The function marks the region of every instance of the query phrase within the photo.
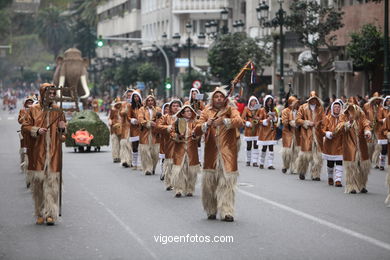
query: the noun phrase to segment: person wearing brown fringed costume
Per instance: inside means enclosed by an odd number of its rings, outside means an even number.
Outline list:
[[[301,137],[300,142],[301,148],[297,160],[297,172],[301,180],[305,180],[307,170],[310,164],[311,177],[313,181],[320,181],[320,177],[322,165],[322,149],[323,141],[322,126],[324,115],[323,102],[314,91],[313,91],[306,103],[300,106],[297,115],[296,124],[301,127]]]
[[[156,122],[161,116],[161,109],[158,107],[156,107],[156,101],[153,95],[149,95],[145,100],[145,105],[139,109],[138,114],[138,121],[141,127],[140,134],[140,144],[141,162],[143,170],[145,175],[154,175],[155,173],[156,166],[159,160],[159,144],[157,138],[156,127],[157,123]]]
[[[164,161],[163,170],[164,182],[166,190],[169,191],[173,189],[172,178],[172,161],[174,149],[175,142],[170,138],[170,134],[172,129],[172,125],[176,119],[176,114],[180,109],[182,105],[181,101],[177,99],[173,99],[168,105],[169,112],[161,117],[157,122],[156,130],[161,134],[164,144]]]
[[[383,101],[381,108],[378,112],[378,123],[379,121],[381,127],[378,130],[377,135],[378,139],[378,143],[381,147],[381,149],[379,157],[379,169],[383,171],[385,170],[386,161],[386,157],[388,148],[388,141],[386,136],[384,133],[386,121],[386,119],[389,113],[390,105],[390,96],[386,96]]]
[[[44,111],[44,106],[49,106],[53,107],[57,105],[45,101],[45,94],[48,90],[51,97],[55,97],[56,93],[55,89],[49,89],[55,85],[45,83],[40,86],[40,102],[30,108],[27,118],[22,124],[22,130],[31,135],[31,147],[33,150],[29,153],[29,160],[28,173],[32,176],[31,180],[33,199],[35,203],[35,208],[36,224],[43,224],[45,220],[48,225],[53,225],[57,219],[59,214],[59,196],[60,174],[62,170],[62,143],[66,138],[65,133],[66,129],[65,116],[63,112],[57,110],[49,111]]]
[[[180,197],[183,195],[191,197],[194,194],[197,175],[200,171],[200,167],[198,153],[198,139],[201,137],[196,137],[193,131],[196,126],[196,122],[197,114],[190,105],[184,105],[175,116],[176,120],[172,128],[170,136],[174,143],[174,151],[172,159],[173,160],[172,171],[172,182],[175,193],[175,197]],[[180,132],[179,120],[185,123],[185,132]]]
[[[132,156],[132,163],[131,167],[135,170],[141,170],[141,160],[139,155],[139,151],[140,129],[141,128],[137,118],[138,118],[138,114],[139,110],[142,106],[142,98],[140,93],[138,89],[132,93],[130,100],[131,100],[130,119],[129,119],[131,124],[129,141],[131,142]]]
[[[343,163],[345,174],[346,183],[345,192],[346,193],[356,194],[358,192],[367,193],[366,186],[370,169],[370,164],[367,141],[372,136],[370,124],[361,108],[356,104],[356,99],[351,98],[345,106],[344,110],[336,129],[332,135],[336,137],[342,134],[343,152]]]
[[[121,120],[122,120],[119,113],[121,109],[122,103],[119,97],[118,97],[112,103],[108,119],[108,123],[110,127],[111,139],[111,146],[112,158],[114,163],[119,163],[120,161],[120,137],[122,132],[121,127],[122,127]]]
[[[379,92],[375,92],[372,96],[367,103],[364,103],[363,110],[367,119],[370,123],[370,128],[371,126],[373,136],[368,142],[368,151],[370,158],[371,162],[375,164],[375,168],[379,168],[380,159],[386,157],[381,156],[381,144],[378,142],[379,138],[385,138],[380,136],[381,134],[381,130],[383,126],[383,121],[379,118],[381,114],[383,98],[379,96]]]
[[[134,91],[133,89],[127,89],[123,95],[125,99],[122,103],[121,109],[120,111],[121,123],[122,125],[121,130],[122,130],[120,142],[120,155],[121,165],[126,168],[130,167],[132,164],[132,154],[131,156],[132,150],[131,143],[129,139],[130,137],[131,123],[130,125],[131,113],[131,96]]]
[[[259,126],[259,119],[256,115],[258,110],[260,109],[260,105],[258,99],[254,96],[249,97],[248,105],[244,109],[241,118],[245,121],[244,140],[247,144],[246,151],[246,166],[250,166],[252,162],[252,167],[258,167],[258,163],[259,151],[257,143],[258,137],[257,135]]]
[[[294,166],[296,166],[296,160],[298,156],[300,149],[299,142],[298,144],[299,132],[298,127],[296,123],[297,110],[299,106],[299,100],[294,96],[290,96],[287,101],[288,106],[282,110],[282,117],[281,115],[283,127],[282,134],[282,155],[283,165],[282,172],[285,173],[290,169],[291,174],[295,174],[296,170]]]
[[[26,175],[25,177],[26,183],[26,187],[29,188],[31,183],[30,177],[32,177],[27,173],[28,165],[28,151],[31,151],[31,149],[27,149],[31,146],[31,138],[29,134],[30,133],[23,132],[22,129],[19,131],[20,145],[20,151],[19,149],[20,157],[20,162],[21,172]],[[20,109],[18,117],[18,122],[21,126],[23,123],[27,118],[29,109],[33,105],[35,100],[32,96],[25,98],[25,100],[23,106],[24,107]]]
[[[341,100],[336,100],[331,104],[329,114],[325,118],[323,126],[323,132],[325,136],[323,147],[323,159],[327,160],[327,164],[328,184],[332,186],[335,185],[335,187],[342,187],[343,166],[342,165],[343,158],[342,141],[342,136],[333,136],[333,132],[334,132],[339,122],[343,104]]]
[[[228,105],[227,93],[224,88],[218,87],[210,94],[210,104],[202,111],[195,130],[196,137],[205,134],[205,158],[203,166],[202,193],[202,199],[203,207],[207,214],[209,219],[216,219],[218,211],[222,220],[230,222],[234,220],[234,211],[235,193],[237,178],[239,174],[237,164],[238,149],[237,143],[231,140],[237,140],[237,128],[243,127],[244,124],[237,109]]]
[[[386,178],[386,185],[388,188],[388,194],[385,200],[385,204],[389,206],[390,206],[390,145],[387,146],[388,152],[387,150],[388,162],[388,166]],[[390,113],[387,113],[387,115],[384,126],[383,131],[383,132],[387,139],[388,140],[390,141]]]
[[[277,128],[276,126],[278,118],[278,114],[275,107],[274,99],[271,95],[267,95],[264,99],[263,106],[262,108],[258,110],[256,115],[259,119],[258,139],[257,144],[262,147],[260,155],[259,164],[260,169],[264,168],[266,158],[267,150],[268,146],[268,169],[273,170],[275,169],[273,165],[274,157],[274,153],[273,148],[277,143],[276,136],[276,132]]]

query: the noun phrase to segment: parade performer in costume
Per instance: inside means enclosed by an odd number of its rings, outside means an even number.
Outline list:
[[[210,95],[210,103],[202,112],[195,131],[197,136],[205,135],[205,154],[207,154],[204,161],[203,168],[202,191],[202,202],[209,219],[216,219],[217,212],[219,211],[222,220],[227,221],[234,221],[234,211],[235,191],[238,174],[237,161],[238,150],[236,142],[231,142],[236,139],[236,129],[244,125],[239,113],[235,108],[228,106],[227,92],[224,88],[217,87]]]
[[[299,106],[299,100],[294,96],[290,96],[287,101],[288,107],[282,110],[282,122],[283,126],[282,135],[282,146],[283,144],[282,153],[283,167],[282,172],[286,173],[289,168],[294,175],[296,170],[294,166],[300,150],[299,143],[299,132],[297,124],[296,125],[297,110]]]
[[[340,121],[340,117],[342,108],[342,104],[341,100],[337,100],[332,103],[330,108],[330,112],[325,118],[323,126],[323,133],[325,133],[325,137],[323,147],[323,158],[327,161],[328,185],[334,185],[337,187],[342,187],[342,183],[343,168],[342,164],[343,156],[343,149],[342,136],[333,136],[333,132],[335,131],[336,127]]]
[[[242,114],[241,113],[241,118],[245,121],[244,140],[247,144],[246,155],[246,166],[248,166],[252,163],[253,167],[258,167],[258,158],[259,152],[257,143],[258,137],[259,119],[256,115],[259,109],[260,109],[260,105],[258,99],[254,96],[250,96],[247,107],[245,107]],[[253,150],[252,148],[253,145]]]
[[[198,173],[200,169],[198,153],[198,140],[200,137],[195,137],[194,131],[196,124],[197,113],[188,105],[184,105],[176,115],[176,120],[174,124],[175,128],[171,132],[171,139],[175,142],[174,147],[172,173],[172,182],[175,193],[175,197],[181,197],[182,195],[193,196]]]
[[[115,163],[119,163],[120,161],[120,139],[122,131],[121,129],[122,127],[120,113],[122,103],[119,97],[114,101],[110,110],[108,123],[110,127],[111,138],[112,154],[113,162]]]
[[[160,134],[160,140],[159,138],[160,146],[159,157],[161,160],[161,167],[162,175],[160,176],[163,176],[164,170],[165,153],[166,141],[168,137],[169,139],[169,134],[163,131],[158,131],[158,123],[165,115],[169,114],[169,103],[164,103],[162,107],[162,116],[158,121],[157,119],[157,124],[156,128],[157,130]]]
[[[346,105],[343,114],[340,119],[340,122],[337,126],[333,136],[342,135],[343,151],[343,164],[345,172],[346,182],[345,193],[349,193],[354,194],[358,192],[367,193],[366,186],[370,169],[370,163],[368,151],[367,140],[372,137],[370,124],[361,108],[357,104],[356,100],[351,99]]]
[[[157,141],[156,126],[156,122],[161,116],[161,109],[156,106],[156,101],[153,95],[149,95],[145,100],[145,105],[139,109],[138,116],[138,121],[141,126],[140,137],[140,144],[141,162],[143,170],[146,175],[150,175],[155,174],[155,170],[157,163],[159,159],[159,144]]]
[[[131,151],[132,149],[130,139],[129,141],[130,136],[131,126],[130,122],[131,114],[131,96],[134,91],[133,89],[127,89],[124,95],[126,99],[126,100],[122,102],[120,113],[122,126],[122,130],[120,142],[120,153],[121,165],[126,168],[130,167],[132,163],[132,158]]]
[[[138,118],[138,114],[139,110],[142,106],[142,98],[140,93],[139,90],[135,90],[132,94],[130,100],[131,100],[130,121],[131,125],[130,130],[130,136],[129,141],[131,142],[132,150],[132,166],[134,170],[140,169],[141,167],[141,162],[138,149],[139,147],[140,125],[137,118]]]
[[[384,133],[386,121],[386,119],[389,113],[390,105],[390,96],[386,96],[383,101],[382,105],[379,110],[378,113],[378,123],[380,126],[377,137],[378,137],[378,144],[381,145],[381,151],[379,157],[379,166],[380,170],[384,170],[384,169],[386,162],[386,158],[388,147],[388,140],[385,134]]]
[[[315,92],[312,92],[310,97],[305,104],[301,105],[297,114],[296,124],[301,127],[301,138],[300,140],[301,150],[298,156],[297,163],[297,171],[301,180],[305,179],[306,174],[309,164],[311,164],[310,173],[311,171],[311,177],[313,181],[320,181],[320,176],[322,165],[322,151],[323,139],[322,127],[324,116],[324,110],[322,105],[322,101]]]
[[[379,160],[382,146],[378,142],[380,136],[379,136],[383,126],[383,121],[378,120],[381,113],[382,107],[381,103],[384,100],[380,97],[378,92],[375,92],[366,104],[364,104],[363,110],[367,118],[370,122],[370,126],[373,132],[373,136],[368,142],[369,155],[371,162],[375,164],[375,168],[379,168]]]
[[[19,131],[20,143],[20,148],[19,152],[20,156],[20,162],[21,172],[25,174],[26,180],[26,187],[29,188],[31,183],[30,179],[30,175],[27,174],[28,164],[28,151],[32,150],[27,148],[29,148],[31,144],[30,137],[29,133],[23,132],[22,129]],[[24,102],[23,107],[19,112],[18,118],[18,122],[21,126],[23,123],[25,119],[26,121],[28,114],[28,112],[30,108],[34,103],[34,98],[31,96],[26,98]]]
[[[260,157],[260,169],[264,168],[267,151],[267,146],[269,150],[268,157],[268,169],[275,169],[273,166],[274,155],[273,146],[277,143],[276,138],[276,126],[278,119],[278,114],[275,108],[274,100],[271,95],[267,95],[264,99],[264,103],[262,108],[258,111],[256,115],[259,119],[259,124],[260,126],[258,132],[258,140],[257,144],[262,146]]]
[[[197,99],[197,95],[200,95],[200,91],[196,88],[191,88],[189,96],[189,100],[184,103],[184,105],[190,105],[197,114],[199,119],[199,116],[204,109],[205,107],[205,105],[203,101]],[[198,141],[198,152],[199,160],[201,161],[203,160],[203,156],[201,146],[201,138],[199,138]]]
[[[157,131],[161,134],[162,138],[164,138],[164,151],[165,155],[163,171],[164,181],[165,186],[167,191],[172,190],[173,186],[171,179],[172,179],[172,161],[173,155],[175,151],[174,147],[175,143],[170,137],[172,126],[176,119],[176,114],[180,109],[182,105],[182,101],[175,99],[170,102],[168,107],[169,109],[169,113],[164,115],[159,119],[156,127]]]
[[[48,225],[53,225],[57,219],[59,212],[59,196],[60,174],[62,166],[62,144],[65,140],[65,130],[66,132],[65,116],[63,112],[57,110],[51,111],[44,111],[44,106],[55,107],[56,105],[45,100],[46,91],[49,91],[50,97],[55,97],[56,93],[55,89],[49,89],[55,85],[45,83],[40,86],[40,100],[39,104],[32,106],[28,113],[27,119],[23,122],[22,127],[23,131],[31,135],[31,147],[33,151],[29,153],[29,159],[28,174],[32,174],[32,191],[35,204],[35,214],[37,218],[36,224],[43,224],[45,220]]]

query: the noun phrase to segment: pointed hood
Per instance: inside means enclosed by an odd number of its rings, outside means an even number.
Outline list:
[[[317,93],[315,91],[311,91],[310,96],[307,100],[307,102],[308,104],[311,100],[316,99],[318,100],[320,106],[323,106],[323,101],[319,98]]]
[[[146,104],[147,100],[151,98],[152,99],[154,100],[154,106],[158,105],[157,104],[155,97],[152,95],[148,95],[144,100],[144,104],[146,107]]]
[[[247,106],[249,110],[255,110],[254,108],[250,106],[252,100],[255,100],[256,102],[256,104],[260,105],[259,100],[258,101],[257,97],[253,96],[251,96],[248,101],[248,102]]]
[[[196,119],[197,115],[197,114],[194,110],[190,105],[185,105],[174,115],[178,118],[183,118],[182,113],[186,108],[187,108],[191,109],[192,115],[191,119],[193,120]]]
[[[55,87],[55,85],[50,83],[44,83],[40,85],[39,92],[40,97],[39,100],[39,104],[40,104],[42,108],[43,106],[44,100],[46,91],[51,87]]]
[[[287,102],[289,107],[293,106],[298,102],[300,101],[294,96],[291,96],[289,97]]]
[[[274,98],[270,95],[266,95],[263,101],[263,107],[266,107],[266,104],[268,99],[272,99],[274,102]]]
[[[162,115],[165,115],[165,110],[166,106],[170,106],[170,103],[164,103],[162,107]]]
[[[195,93],[200,94],[200,91],[196,88],[191,88],[189,95],[189,101],[191,104],[192,100],[192,92],[197,92]]]
[[[227,92],[225,88],[223,87],[216,87],[214,91],[210,93],[209,94],[209,103],[212,108],[213,106],[213,97],[216,93],[220,93],[225,96],[226,99],[227,93]]]
[[[387,109],[390,109],[390,107],[386,106],[386,102],[389,98],[390,100],[390,96],[386,96],[383,100],[382,106]]]
[[[330,111],[331,109],[331,115],[334,117],[338,117],[342,112],[343,104],[341,100],[339,99],[338,99],[334,101],[331,105]],[[333,108],[334,110],[334,106],[335,104],[339,104],[340,106],[340,114],[336,116],[334,113]]]

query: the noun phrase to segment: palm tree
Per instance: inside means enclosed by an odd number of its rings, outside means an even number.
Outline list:
[[[51,7],[46,9],[41,10],[37,18],[37,31],[40,38],[46,47],[52,52],[55,57],[57,57],[61,50],[65,48],[69,44],[70,40],[69,25],[69,21],[66,16],[61,16],[61,12],[59,9]]]
[[[96,26],[98,22],[98,18],[96,10],[98,5],[103,3],[107,1],[108,0],[75,0],[72,5],[71,10],[75,12],[73,13],[80,18],[85,21],[90,25],[92,26]]]

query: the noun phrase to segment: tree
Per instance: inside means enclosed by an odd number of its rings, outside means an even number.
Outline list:
[[[334,46],[337,37],[332,33],[343,27],[342,18],[344,13],[335,9],[336,8],[322,5],[316,1],[294,0],[290,6],[291,14],[286,19],[287,26],[298,35],[300,42],[311,51],[311,58],[298,65],[303,66],[310,66],[316,73],[316,79],[321,89],[325,90],[325,80],[326,74],[322,73],[324,71],[329,71],[335,59]],[[328,53],[328,57],[321,56],[320,60],[320,51]]]
[[[371,24],[367,24],[362,27],[360,32],[350,34],[351,40],[347,46],[347,52],[349,56],[353,59],[354,68],[357,70],[363,70],[367,77],[367,84],[370,91],[371,89],[371,83],[373,78],[373,74],[375,70],[382,60],[383,54],[383,38],[381,33],[375,25]]]
[[[52,8],[48,8],[40,11],[37,19],[37,31],[39,35],[41,40],[44,44],[52,53],[56,58],[61,50],[68,46],[70,37],[68,20],[66,16],[61,16],[60,10],[54,7]]]
[[[156,66],[151,63],[147,62],[145,62],[139,66],[137,70],[138,78],[139,81],[145,82],[146,85],[150,90],[156,88],[161,78],[161,72]]]
[[[233,34],[226,34],[217,39],[214,45],[210,50],[208,54],[208,59],[211,69],[211,75],[218,78],[223,84],[229,84],[231,81],[244,65],[250,60],[252,60],[256,66],[261,75],[264,66],[269,66],[272,62],[271,55],[271,51],[268,39],[265,41],[257,41],[254,39],[248,37],[242,33],[235,33]]]

